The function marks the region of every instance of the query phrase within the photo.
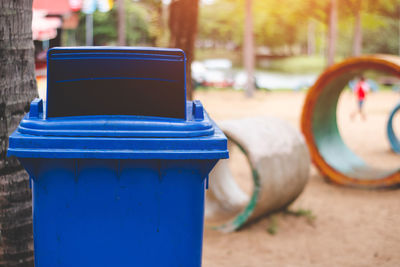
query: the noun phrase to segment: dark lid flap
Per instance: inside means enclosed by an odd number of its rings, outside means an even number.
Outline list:
[[[77,47],[73,48],[54,48],[49,50],[48,57],[47,118],[60,117],[98,115],[134,115],[185,119],[186,98],[185,77],[185,68],[186,60],[184,52],[180,49],[113,47]]]

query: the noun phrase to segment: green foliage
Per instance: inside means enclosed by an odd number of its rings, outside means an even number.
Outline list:
[[[298,9],[301,5],[301,1],[293,0],[283,0],[279,1],[271,0],[254,1],[253,10],[254,32],[257,45],[266,45],[272,48],[287,44],[291,45],[300,39],[305,40],[303,37],[306,26],[304,19],[304,15],[299,13]],[[243,36],[244,14],[244,0],[216,0],[214,4],[208,5],[203,5],[200,11],[198,36],[200,40],[211,40],[218,44],[232,42],[236,46],[242,46]]]
[[[314,33],[316,53],[323,56],[326,48],[326,40],[329,4],[331,0],[253,0],[253,16],[255,40],[257,47],[267,47],[270,52],[277,54],[305,53],[307,45],[308,23],[313,20],[316,24],[316,28]],[[337,48],[337,54],[341,57],[346,57],[352,54],[352,45],[354,37],[355,14],[361,11],[363,38],[363,53],[398,53],[399,41],[400,0],[337,0],[339,18]],[[233,60],[236,65],[241,65],[241,48],[243,41],[245,0],[216,0],[210,4],[202,4],[200,9],[198,33],[198,42],[201,46],[219,50],[228,48],[230,52],[227,56]],[[162,13],[163,5],[161,0],[125,0],[126,22],[126,37],[128,45],[168,45],[167,17]],[[116,6],[108,13],[94,12],[94,45],[115,45],[117,41],[117,11]],[[81,14],[80,23],[76,33],[77,45],[85,45],[85,15]],[[320,64],[314,69],[321,69]],[[297,46],[297,50],[292,49]],[[197,54],[201,56],[201,52]]]
[[[318,73],[322,72],[326,65],[325,58],[321,56],[294,56],[292,57],[287,57],[287,58],[271,60],[269,64],[268,70],[273,71],[291,73]]]
[[[381,22],[384,23],[385,27],[380,27],[373,29],[368,29],[364,31],[364,53],[373,53],[380,52],[378,53],[399,54],[399,41],[398,37],[399,31],[399,21],[395,20],[385,17],[381,17]]]
[[[127,45],[133,46],[134,45],[155,45],[157,34],[157,26],[153,18],[158,16],[154,13],[158,12],[153,8],[156,3],[142,3],[130,0],[125,0],[126,24],[126,37]],[[118,34],[117,29],[118,21],[116,4],[111,11],[104,13],[97,11],[93,14],[93,27],[94,45],[117,45],[117,38]],[[85,44],[85,28],[86,26],[85,21],[86,15],[81,12],[79,25],[77,31],[77,43],[81,45]]]
[[[291,72],[306,70],[309,72],[319,72],[325,65],[323,58],[326,48],[326,42],[328,14],[330,0],[253,0],[253,13],[254,31],[256,46],[274,54],[306,54],[309,21],[313,21],[316,25],[314,36],[317,56],[313,57],[307,61],[298,56],[292,59],[271,61],[270,69]],[[361,11],[363,39],[363,53],[387,53],[398,54],[400,43],[399,38],[400,0],[337,0],[339,23],[338,27],[337,54],[340,58],[351,56],[354,36],[355,15]],[[197,39],[202,49],[198,50],[197,56],[201,59],[208,58],[208,54],[231,59],[236,67],[242,64],[241,48],[243,41],[245,0],[216,0],[210,4],[202,4],[200,9]],[[128,45],[141,45],[168,46],[167,18],[163,12],[162,0],[125,0],[126,22],[126,37]],[[108,13],[94,12],[94,45],[115,45],[117,41],[117,12],[116,6]],[[80,23],[76,33],[77,45],[85,45],[85,15],[81,14]],[[226,53],[218,53],[222,50],[229,51]],[[214,50],[218,52],[208,52]]]
[[[316,217],[312,212],[311,210],[305,209],[292,210],[286,209],[283,214],[290,215],[297,217],[304,217],[306,218],[308,223],[311,224],[315,223]]]
[[[128,29],[126,32],[127,36],[127,45],[150,44],[154,44],[154,25],[150,24],[151,16],[151,12],[142,5],[140,4],[128,1],[129,5],[126,4],[125,13],[126,11],[126,28]]]
[[[242,54],[240,50],[236,51],[233,52],[226,49],[220,48],[216,48],[214,49],[196,49],[196,60],[202,61],[203,60],[208,59],[219,58],[223,58],[231,60],[233,64],[234,68],[240,68],[242,65]]]
[[[277,234],[278,230],[278,220],[277,215],[273,215],[271,216],[270,217],[270,222],[267,228],[267,232],[272,235],[273,235]]]
[[[199,39],[225,43],[231,41],[238,45],[242,43],[244,12],[243,8],[244,4],[244,0],[216,0],[214,4],[208,5],[203,5],[200,10],[198,35]]]
[[[395,49],[389,49],[398,46],[398,41],[397,36],[392,33],[397,32],[396,26],[398,21],[392,18],[383,16],[378,10],[374,10],[369,7],[367,2],[362,2],[365,4],[360,7],[362,21],[363,41],[363,53],[396,53]],[[354,26],[355,20],[351,9],[343,7],[343,8],[339,22],[339,28],[337,50],[338,54],[344,57],[352,56],[352,46],[354,31]],[[381,38],[380,33],[390,32],[385,39]]]
[[[117,40],[117,30],[116,32],[117,18],[115,8],[113,10],[107,13],[103,13],[96,11],[93,15],[93,29],[94,45],[106,45],[112,42],[115,44],[115,40]]]
[[[317,51],[322,56],[326,47],[326,41],[329,4],[331,0],[253,0],[253,14],[255,41],[258,47],[267,47],[273,53],[281,53],[278,51],[285,51],[290,54],[291,47],[296,46],[301,48],[301,53],[305,53],[307,44],[307,27],[310,20],[315,21],[317,25],[314,35]],[[398,53],[399,39],[400,0],[337,0],[338,6],[338,16],[339,20],[337,46],[337,55],[341,57],[347,57],[352,55],[355,21],[356,14],[360,12],[362,20],[363,48],[363,53]],[[227,48],[225,47],[241,48],[243,37],[244,13],[244,0],[215,0],[213,4],[203,4],[200,10],[198,39],[200,44],[209,44],[202,47]]]
[[[254,13],[254,28],[257,44],[261,45],[265,45],[271,48],[278,47],[285,45],[292,45],[298,42],[305,42],[305,33],[307,25],[307,20],[304,19],[304,14],[298,11],[303,5],[302,1],[294,0],[281,0],[279,1],[255,1],[253,15]]]
[[[312,211],[307,209],[303,209],[299,208],[301,209],[293,210],[287,209],[283,211],[283,215],[288,215],[298,217],[304,217],[310,225],[313,225],[316,219],[316,217],[312,212]],[[278,230],[278,215],[280,214],[274,214],[269,216],[269,222],[268,226],[266,230],[269,234],[273,235],[277,234]]]

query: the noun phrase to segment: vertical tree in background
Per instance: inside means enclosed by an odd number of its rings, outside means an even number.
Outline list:
[[[118,12],[118,45],[123,46],[127,45],[126,44],[126,23],[125,12],[124,1],[126,0],[118,0],[117,4]]]
[[[338,0],[302,0],[302,7],[299,11],[306,15],[310,18],[315,19],[327,25],[326,44],[326,62],[327,66],[333,65],[336,51],[337,39],[338,15]]]
[[[337,32],[338,17],[337,12],[337,0],[330,0],[329,6],[328,27],[328,34],[327,61],[327,65],[330,66],[335,63],[334,62],[335,54],[336,50]]]
[[[315,54],[316,46],[316,23],[314,20],[310,19],[308,20],[307,33],[307,55],[310,56],[314,55]]]
[[[186,54],[187,58],[186,73],[187,95],[188,99],[192,99],[192,93],[191,64],[194,57],[195,43],[197,31],[199,0],[172,0],[169,7],[169,19],[170,41],[169,46],[175,48],[180,48],[184,50]]]
[[[400,0],[371,0],[369,1],[365,0],[367,5],[368,4],[367,8],[368,12],[374,13],[384,17],[384,18],[391,19],[397,22],[397,48],[397,54],[400,55]],[[391,41],[386,39],[389,37],[379,36],[384,40],[384,44],[387,46],[389,42]],[[389,26],[388,29],[390,29]],[[391,33],[390,36],[392,35]]]
[[[243,59],[247,76],[246,86],[245,90],[248,97],[253,97],[255,88],[254,83],[254,66],[255,62],[254,53],[254,44],[253,25],[252,2],[252,0],[245,0],[245,17],[244,40],[244,48]]]
[[[34,51],[31,28],[32,16],[32,0],[0,0],[0,7],[0,118],[0,141],[1,145],[0,156],[0,245],[0,266],[16,266],[20,267],[33,266],[31,195],[29,187],[29,179],[25,171],[21,168],[16,159],[7,159],[6,150],[8,146],[8,136],[16,127],[29,107],[29,103],[36,96],[36,86],[34,70]]]
[[[353,49],[353,56],[359,56],[362,52],[362,32],[361,15],[362,3],[364,3],[360,0],[358,0],[352,8],[354,12],[355,19],[354,30]]]
[[[397,31],[398,37],[398,54],[400,57],[400,4],[398,3],[397,2],[396,8],[397,12],[397,16],[395,17],[397,17],[398,27],[398,33]]]
[[[345,0],[344,2],[347,6],[350,11],[351,15],[354,16],[354,27],[353,36],[352,55],[355,56],[359,56],[362,52],[362,24],[361,13],[365,4],[366,0],[362,1],[363,0]]]

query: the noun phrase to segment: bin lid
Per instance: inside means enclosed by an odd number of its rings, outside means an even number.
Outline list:
[[[184,52],[180,49],[154,48],[110,47],[74,47],[70,48],[53,48],[48,51],[47,62],[47,104],[45,114],[47,118],[90,115],[140,115],[184,119],[186,114],[186,77],[185,73],[186,59]]]
[[[48,75],[47,102],[36,98],[31,104],[30,111],[24,118],[15,132],[10,136],[8,154],[25,158],[99,158],[176,159],[215,159],[228,157],[227,140],[223,133],[209,117],[200,101],[186,101],[185,72],[186,59],[182,50],[178,49],[99,47],[80,47],[50,49],[48,56]]]

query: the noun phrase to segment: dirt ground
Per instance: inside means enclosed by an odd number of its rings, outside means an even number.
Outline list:
[[[341,187],[327,183],[314,167],[312,167],[309,182],[304,191],[291,207],[292,210],[301,209],[310,210],[316,218],[312,224],[306,218],[280,214],[275,215],[274,219],[264,218],[238,232],[225,234],[206,228],[204,236],[203,259],[203,267],[228,267],[309,266],[400,266],[400,190],[360,190]],[[367,118],[365,122],[359,118],[351,122],[349,114],[355,107],[355,101],[350,93],[345,92],[340,99],[338,115],[339,127],[346,143],[358,154],[364,157],[366,161],[382,168],[398,168],[400,164],[400,155],[392,154],[386,136],[386,122],[390,111],[400,99],[400,95],[393,92],[382,92],[371,94],[367,100],[366,107]],[[243,92],[231,91],[201,91],[195,93],[195,99],[200,99],[212,118],[218,122],[222,120],[264,115],[280,117],[299,129],[299,120],[305,93],[299,92],[258,92],[253,99],[246,98]],[[270,235],[267,230],[272,220],[277,222],[277,234]],[[236,163],[246,168],[244,160]],[[400,118],[396,118],[395,122],[400,125]]]

